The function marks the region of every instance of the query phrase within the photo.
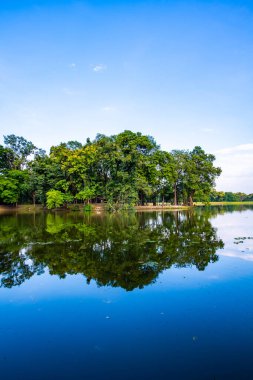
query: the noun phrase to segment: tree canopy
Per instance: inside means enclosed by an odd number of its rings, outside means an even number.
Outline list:
[[[85,144],[75,141],[69,141],[50,148],[49,154],[38,148],[31,142],[22,137],[13,135],[4,136],[5,146],[0,145],[0,202],[4,204],[27,203],[31,202],[46,205],[50,208],[57,207],[70,203],[106,202],[109,208],[118,209],[139,204],[163,202],[180,203],[192,205],[195,199],[208,200],[213,192],[215,180],[221,173],[221,169],[214,166],[215,157],[211,154],[207,154],[201,147],[197,146],[191,151],[187,150],[173,150],[169,152],[161,150],[152,136],[126,130],[116,135],[109,136],[98,134],[94,140],[87,139]]]

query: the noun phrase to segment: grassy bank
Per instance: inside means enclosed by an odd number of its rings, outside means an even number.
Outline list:
[[[235,202],[228,202],[222,201],[224,202],[211,202],[207,205],[212,206],[221,206],[219,205],[223,206],[224,204],[224,206],[231,205],[253,205],[253,201],[249,201]],[[207,204],[200,202],[195,202],[194,205],[197,206],[204,206]]]
[[[140,211],[149,210],[153,211],[151,210],[186,210],[190,208],[190,206],[174,205],[163,205],[165,206],[159,205],[155,206],[151,205],[145,205],[141,206],[134,206],[135,210]]]

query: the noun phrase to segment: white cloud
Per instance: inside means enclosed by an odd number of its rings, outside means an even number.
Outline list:
[[[248,143],[239,145],[218,150],[215,154],[216,156],[216,166],[220,166],[222,170],[222,173],[220,177],[217,181],[217,188],[220,190],[237,192],[240,191],[247,193],[253,193],[253,143]]]
[[[110,113],[108,112],[113,112],[117,109],[115,107],[111,106],[105,106],[101,108],[102,111],[106,112]]]
[[[68,88],[63,88],[63,92],[65,95],[72,96],[76,94],[76,92]]]
[[[73,69],[76,68],[77,64],[76,66],[76,63],[71,63],[70,62],[69,67]]]
[[[62,88],[62,90],[63,94],[70,97],[77,96],[82,96],[86,94],[85,90],[83,89],[74,89],[67,87],[66,87]]]
[[[231,154],[239,152],[247,152],[251,151],[253,154],[253,144],[251,143],[247,144],[243,144],[228,148],[225,148],[217,151],[218,154]]]
[[[219,255],[221,256],[230,257],[238,259],[246,260],[247,261],[253,261],[253,255],[252,253],[244,252],[220,252]]]
[[[92,66],[92,70],[95,72],[102,72],[106,70],[107,68],[108,67],[104,64],[97,64]]]
[[[201,131],[207,133],[212,133],[216,131],[212,128],[202,128]]]

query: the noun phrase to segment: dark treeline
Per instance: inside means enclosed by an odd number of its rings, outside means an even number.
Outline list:
[[[240,192],[232,193],[234,192],[230,192],[216,191],[214,189],[210,195],[210,201],[213,202],[242,202],[253,201],[253,194],[247,194]]]
[[[60,207],[67,204],[74,203],[106,202],[109,208],[119,208],[127,206],[142,205],[148,202],[169,202],[175,204],[185,204],[192,205],[194,201],[209,201],[212,194],[216,178],[221,174],[221,169],[214,166],[215,156],[207,153],[197,145],[192,151],[184,150],[162,151],[156,143],[153,137],[129,131],[125,131],[116,135],[108,136],[98,134],[93,142],[89,138],[84,145],[76,141],[71,141],[52,146],[48,155],[44,150],[38,148],[31,142],[21,137],[13,135],[4,136],[4,146],[0,145],[0,204],[34,203],[45,205],[49,208]]]

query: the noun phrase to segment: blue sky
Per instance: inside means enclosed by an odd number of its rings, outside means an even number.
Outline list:
[[[47,149],[51,146],[70,140],[85,142],[87,137],[94,138],[97,133],[114,134],[127,129],[152,135],[164,150],[190,149],[199,144],[205,151],[216,155],[216,164],[222,167],[223,173],[217,183],[217,190],[253,192],[253,4],[248,1],[119,1],[25,0],[21,1],[3,0],[0,4],[0,116],[1,136],[13,133],[32,141],[39,147]]]

